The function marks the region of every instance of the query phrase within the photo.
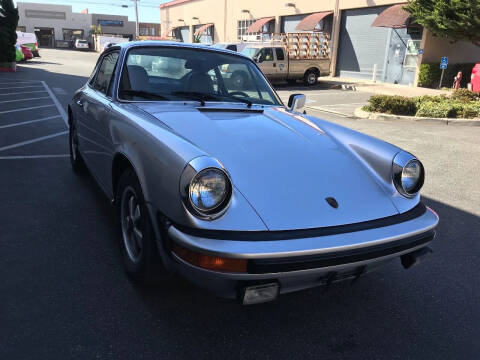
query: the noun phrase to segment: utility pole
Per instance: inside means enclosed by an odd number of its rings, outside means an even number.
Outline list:
[[[138,12],[138,6],[137,1],[139,0],[133,0],[134,2],[135,13],[136,25],[136,39],[134,40],[137,40],[139,35],[139,29]]]

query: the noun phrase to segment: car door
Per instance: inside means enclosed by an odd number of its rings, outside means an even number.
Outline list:
[[[277,75],[276,72],[276,64],[272,47],[267,47],[261,49],[257,54],[255,58],[260,68],[265,75],[270,79],[275,79]]]
[[[112,190],[108,188],[111,171],[110,165],[112,160],[114,150],[109,130],[109,120],[111,109],[110,103],[112,99],[112,90],[113,76],[115,71],[119,53],[118,51],[106,53],[98,67],[98,71],[92,85],[84,93],[80,100],[84,115],[84,123],[80,135],[85,145],[82,153],[84,154],[90,169],[97,180],[104,186],[106,190]]]
[[[275,48],[275,54],[276,60],[274,64],[274,66],[276,70],[276,78],[279,80],[286,80],[288,75],[288,65],[284,49],[279,47]]]

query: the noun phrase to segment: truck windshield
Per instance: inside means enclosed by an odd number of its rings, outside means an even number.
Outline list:
[[[241,51],[241,55],[242,54],[250,58],[252,58],[262,49],[258,48],[249,48],[247,47]]]
[[[126,100],[137,101],[177,101],[194,100],[203,103],[207,101],[244,103],[249,106],[253,104],[280,105],[280,100],[263,75],[251,61],[242,57],[238,56],[200,49],[192,49],[176,47],[138,47],[128,51],[119,88],[119,97]]]

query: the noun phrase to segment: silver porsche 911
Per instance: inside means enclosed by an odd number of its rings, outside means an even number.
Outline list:
[[[111,46],[101,55],[87,84],[77,91],[68,107],[71,163],[75,173],[88,169],[117,208],[125,268],[130,277],[138,281],[164,275],[164,271],[175,272],[223,297],[238,298],[244,305],[273,300],[280,294],[348,279],[352,281],[389,260],[399,257],[404,268],[410,268],[428,253],[438,219],[436,213],[420,202],[420,190],[424,182],[424,167],[415,156],[390,144],[323,120],[306,115],[303,110],[305,95],[292,95],[286,107],[252,60],[239,54],[218,48],[176,43],[134,42]],[[231,71],[241,71],[246,81],[240,85],[231,81]],[[163,265],[163,271],[153,271],[159,264]]]

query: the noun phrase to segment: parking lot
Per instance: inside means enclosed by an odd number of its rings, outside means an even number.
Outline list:
[[[345,283],[284,295],[274,302],[244,307],[232,301],[219,299],[175,276],[150,287],[139,287],[132,284],[123,272],[113,208],[89,174],[80,178],[71,171],[68,155],[68,130],[65,109],[75,90],[85,83],[99,55],[65,50],[40,50],[42,57],[20,65],[17,73],[0,74],[0,271],[3,277],[0,299],[0,359],[76,359],[225,358],[404,359],[477,359],[480,351],[480,172],[480,127],[450,126],[417,122],[387,122],[355,119],[351,110],[367,102],[369,94],[330,89],[322,84],[314,88],[277,86],[282,99],[294,92],[305,92],[308,99],[308,113],[372,135],[400,146],[417,155],[424,162],[427,177],[423,193],[425,203],[439,213],[440,223],[432,254],[419,266],[405,271],[397,260],[354,284]]]

